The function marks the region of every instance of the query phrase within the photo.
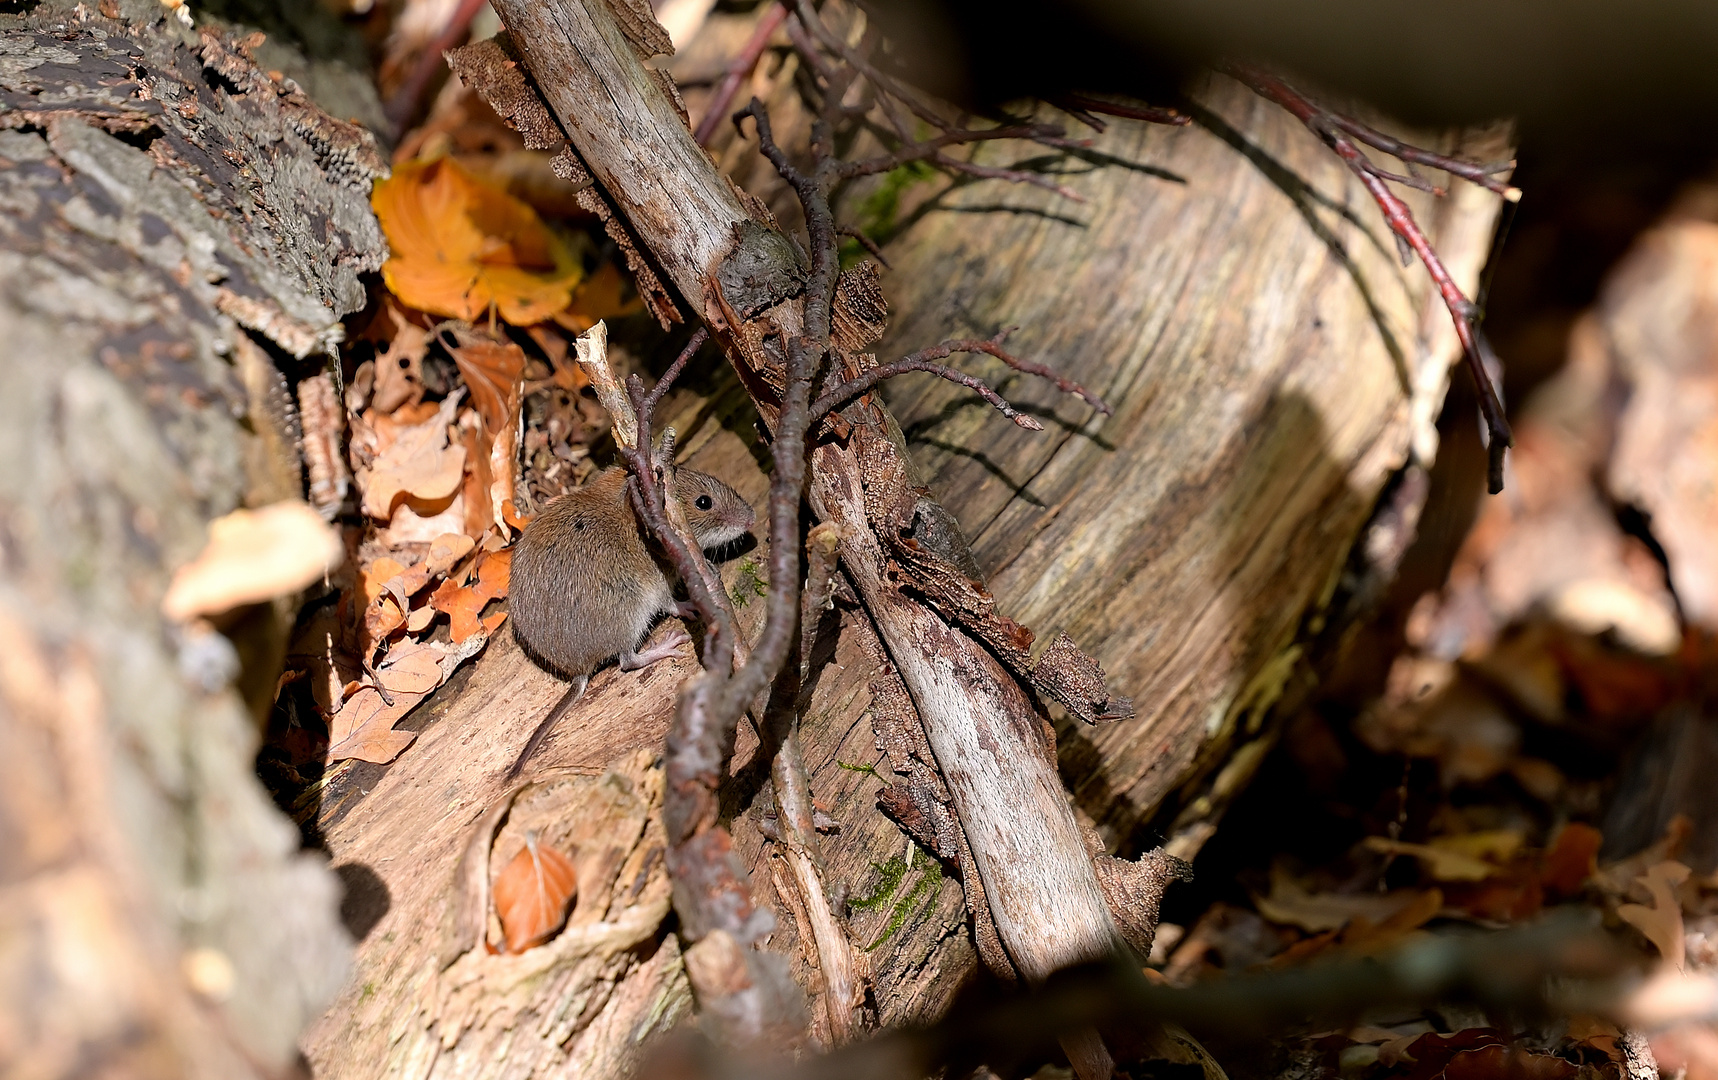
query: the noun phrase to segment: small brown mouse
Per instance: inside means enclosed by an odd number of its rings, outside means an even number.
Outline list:
[[[628,496],[626,469],[606,469],[578,489],[551,502],[524,530],[512,559],[509,593],[510,619],[516,639],[537,664],[570,680],[569,690],[533,734],[508,774],[515,777],[543,742],[562,714],[582,695],[592,671],[618,655],[622,670],[633,670],[670,657],[691,639],[680,629],[644,653],[636,650],[659,616],[686,613],[674,599],[670,577],[648,548]],[[675,470],[674,495],[682,502],[692,534],[704,549],[720,548],[747,533],[756,521],[753,509],[737,492],[712,476],[684,468]]]

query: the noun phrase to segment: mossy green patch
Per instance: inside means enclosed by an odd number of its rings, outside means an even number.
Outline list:
[[[863,773],[879,780],[884,779],[872,765],[861,763],[851,763],[837,759],[836,763],[841,769]]]
[[[730,595],[736,608],[746,606],[753,598],[767,595],[767,581],[761,576],[759,564],[755,559],[747,559],[738,570],[738,579],[731,590]]]
[[[872,868],[879,876],[876,886],[867,896],[849,899],[849,907],[860,911],[875,909],[890,901],[888,921],[877,937],[865,947],[867,951],[874,951],[890,940],[910,920],[917,917],[934,902],[942,879],[942,874],[935,860],[922,855],[915,845],[907,857],[897,857],[882,864],[872,864]],[[896,899],[904,878],[914,870],[923,870],[905,894]]]
[[[939,175],[935,167],[923,161],[914,161],[902,165],[882,175],[878,183],[853,208],[855,228],[880,244],[887,242],[897,230],[901,200],[906,191],[915,184],[933,179]],[[867,254],[862,245],[849,237],[840,241],[841,266],[846,267]]]

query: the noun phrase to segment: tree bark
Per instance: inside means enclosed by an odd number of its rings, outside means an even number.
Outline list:
[[[368,134],[327,116],[291,85],[269,79],[227,34],[188,31],[150,0],[118,4],[42,4],[0,21],[0,460],[0,850],[0,937],[0,1058],[13,1076],[277,1077],[297,1060],[296,1036],[335,993],[349,965],[350,940],[338,922],[339,884],[269,800],[253,770],[259,730],[245,699],[270,702],[287,627],[270,604],[232,613],[222,627],[168,621],[159,606],[172,571],[203,548],[208,520],[239,507],[303,496],[291,394],[269,353],[317,365],[366,296],[358,275],[378,268],[385,249],[366,196],[384,164]]]
[[[1190,857],[1271,744],[1273,705],[1307,680],[1353,617],[1345,602],[1366,573],[1389,572],[1387,536],[1417,503],[1399,498],[1356,546],[1390,478],[1436,451],[1427,440],[1455,354],[1453,333],[1421,270],[1402,268],[1364,190],[1302,126],[1227,81],[1200,88],[1201,124],[1181,131],[1117,122],[1093,146],[1100,168],[1069,180],[1089,201],[1082,207],[1040,202],[1036,193],[981,184],[933,200],[890,247],[895,350],[1019,321],[1023,351],[1100,390],[1117,409],[1102,423],[1022,382],[1008,393],[1061,420],[1041,435],[998,429],[943,389],[906,388],[893,396],[940,496],[965,524],[1003,610],[1049,636],[1061,628],[1092,647],[1142,716],[1096,730],[1061,722],[1061,767],[1083,816],[1103,824],[1111,848],[1131,849],[1138,824],[1184,788],[1173,846]],[[613,958],[606,991],[565,964],[575,1006],[505,998],[475,1026],[442,1010],[435,942],[457,915],[454,863],[508,795],[501,778],[519,746],[561,688],[500,638],[461,686],[445,689],[414,750],[390,768],[358,767],[328,784],[319,820],[337,860],[376,871],[393,903],[359,950],[359,973],[306,1047],[321,1076],[372,1076],[413,1063],[425,1075],[467,1075],[468,1042],[523,1054],[509,1076],[579,1064],[583,1075],[617,1075],[637,1065],[638,1046],[688,1005],[672,940],[647,931]],[[881,788],[906,766],[877,745],[877,670],[862,624],[890,620],[885,584],[861,581],[867,608],[827,619],[802,732],[814,795],[842,826],[823,843],[829,883],[851,900],[847,931],[871,956],[879,1021],[894,1024],[932,1016],[975,962],[960,885],[873,808]],[[626,186],[671,187],[675,177],[602,158],[646,154],[668,117],[594,102],[582,120],[570,86],[596,94],[592,55],[621,56],[615,34],[588,30],[574,50],[533,69],[567,74],[561,90],[543,89],[604,184],[690,305],[710,314],[707,280],[733,236],[671,219],[710,201],[715,221],[751,211],[700,179],[680,198],[655,203]],[[689,661],[633,673],[601,672],[538,760],[544,782],[594,784],[633,748],[659,746]],[[731,380],[676,391],[669,411],[690,465],[727,478],[756,503],[765,490],[747,396]],[[793,955],[800,982],[815,994],[821,985],[790,900],[774,900],[759,788],[769,766],[741,751],[727,803],[756,898],[779,915],[772,949]],[[1458,190],[1445,204],[1410,200],[1465,289],[1475,283],[1495,217],[1495,198]],[[920,639],[886,642],[922,711],[942,673]],[[516,35],[544,49],[555,26],[520,21],[578,5],[502,5]],[[606,865],[642,864],[641,898],[660,886],[661,864],[631,840],[610,843]],[[1027,814],[1006,805],[992,817],[970,815],[969,831],[996,830],[995,870]],[[632,918],[602,884],[589,912],[582,895],[574,918],[615,924]],[[863,491],[830,492],[827,467],[813,503],[832,516]],[[625,124],[629,139],[580,142],[582,127]],[[841,554],[862,579],[878,554],[848,545]],[[1464,146],[1476,156],[1498,157],[1495,132]],[[747,582],[738,562],[725,568],[730,590]],[[549,1020],[558,1007],[579,1012],[572,1026]],[[987,898],[1005,895],[979,862]]]

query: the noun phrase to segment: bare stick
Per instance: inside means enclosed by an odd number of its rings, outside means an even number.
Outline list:
[[[639,409],[641,419],[652,414],[660,400],[672,386],[690,360],[709,338],[708,328],[701,326],[692,336],[682,351],[645,398]]]
[[[1335,121],[1334,114],[1318,106],[1273,75],[1250,65],[1232,64],[1227,70],[1257,93],[1283,107],[1323,139],[1361,181],[1377,203],[1393,232],[1419,256],[1450,312],[1468,368],[1477,389],[1489,455],[1488,486],[1493,495],[1502,490],[1505,451],[1512,443],[1512,435],[1501,403],[1483,359],[1476,332],[1479,311],[1456,284],[1405,203],[1386,185],[1386,179],[1345,133],[1348,129]],[[1415,160],[1435,156],[1423,150]]]
[[[741,85],[756,66],[770,39],[788,16],[787,7],[778,2],[771,5],[760,19],[752,35],[735,56],[724,76],[711,95],[706,111],[694,133],[694,138],[699,145],[707,145],[729,109]]]
[[[1016,425],[1027,430],[1042,430],[1042,423],[1029,415],[1021,413],[982,380],[953,368],[914,356],[871,368],[860,375],[825,392],[812,407],[814,416],[821,417],[890,378],[910,372],[926,372],[973,390]]]
[[[1046,366],[1014,357],[1002,348],[1003,341],[1014,328],[1007,328],[991,339],[969,339],[949,341],[921,350],[899,360],[872,368],[849,380],[824,392],[813,407],[814,416],[820,417],[887,379],[911,371],[925,371],[973,389],[1020,427],[1041,431],[1042,425],[1032,418],[1019,413],[985,383],[956,370],[933,362],[959,352],[982,352],[997,358],[1015,370],[1050,380],[1063,392],[1079,396],[1100,413],[1110,415],[1113,411],[1102,399],[1079,384],[1065,378]]]
[[[1052,100],[1052,104],[1091,124],[1082,114],[1097,113],[1173,126],[1184,126],[1191,123],[1192,117],[1173,108],[1117,102],[1078,93],[1066,93]],[[1095,129],[1102,132],[1103,128],[1100,120]]]
[[[892,269],[892,265],[884,255],[876,242],[859,229],[849,226],[837,226],[837,233],[855,240],[874,258],[886,269]]]

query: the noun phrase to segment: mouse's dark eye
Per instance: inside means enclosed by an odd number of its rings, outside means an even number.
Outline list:
[[[705,494],[697,497],[694,503],[695,507],[701,511],[709,511],[713,506],[713,500],[709,495]]]

